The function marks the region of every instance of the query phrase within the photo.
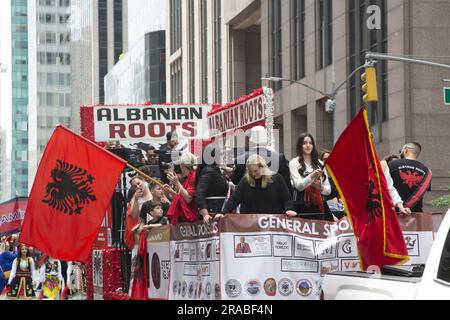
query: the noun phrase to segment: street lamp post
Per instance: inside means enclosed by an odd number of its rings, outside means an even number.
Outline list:
[[[333,89],[331,93],[326,93],[320,90],[302,82],[291,79],[282,78],[278,77],[265,77],[260,79],[275,82],[282,82],[282,81],[299,84],[307,88],[320,94],[328,99],[325,104],[325,112],[334,112],[336,105],[336,96],[343,90],[342,88],[357,72],[366,67],[374,65],[375,61],[368,61],[367,63],[355,69],[342,83],[337,86],[333,80]]]

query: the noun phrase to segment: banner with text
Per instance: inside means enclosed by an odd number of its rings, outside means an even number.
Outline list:
[[[23,222],[28,201],[28,198],[19,197],[0,204],[0,237],[7,236],[11,235],[20,231]]]
[[[266,126],[266,121],[269,116],[273,116],[268,109],[267,101],[272,101],[273,96],[265,93],[263,89],[258,89],[251,94],[240,98],[239,99],[216,110],[211,111],[208,115],[208,128],[213,137],[220,137],[226,134],[233,134],[238,130],[246,131],[252,127],[258,125]]]
[[[164,227],[149,230],[149,233],[147,239],[147,247],[149,262],[149,286],[148,295],[150,299],[161,300],[167,300],[169,296],[170,280],[170,226],[162,226]]]
[[[336,271],[360,271],[356,241],[347,218],[334,223],[321,221],[290,218],[281,215],[260,215],[228,215],[222,221],[220,237],[221,249],[221,294],[223,300],[297,300],[301,299],[316,300],[320,298],[321,286],[324,274]],[[425,263],[433,242],[433,226],[431,214],[419,214],[413,217],[399,218],[411,260],[410,264]]]
[[[189,140],[205,138],[202,136],[207,129],[206,124],[206,116],[211,107],[206,105],[151,105],[149,106],[97,106],[93,107],[94,128],[94,137],[95,141],[102,141],[117,140],[121,142],[137,143],[146,141],[154,143],[159,142],[162,144],[166,142],[166,135],[168,132],[177,131],[181,143]]]
[[[171,263],[169,300],[220,300],[219,267],[219,254],[220,256],[218,221],[213,221],[211,225],[207,225],[202,222],[181,224],[171,228],[170,259]]]

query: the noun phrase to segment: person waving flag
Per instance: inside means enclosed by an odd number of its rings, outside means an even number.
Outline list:
[[[99,231],[104,215],[113,195],[114,189],[127,162],[75,133],[62,125],[58,125],[49,141],[45,150],[36,175],[29,198],[19,242],[35,247],[52,258],[67,261],[87,262],[93,244]]]

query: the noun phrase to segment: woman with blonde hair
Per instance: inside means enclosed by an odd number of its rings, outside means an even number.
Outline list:
[[[287,185],[282,176],[277,173],[272,173],[269,169],[267,164],[263,157],[256,154],[249,157],[246,165],[247,169],[244,177],[238,185],[235,191],[223,208],[223,213],[230,213],[239,205],[241,205],[240,212],[246,214],[258,213],[259,214],[280,214],[284,213],[290,216],[295,216],[296,212],[292,211],[293,207],[292,199]]]
[[[194,222],[200,219],[195,199],[196,166],[197,160],[196,156],[188,152],[184,152],[181,156],[179,161],[182,177],[186,179],[181,183],[178,176],[175,172],[170,171],[167,176],[171,183],[171,184],[175,186],[175,190],[178,194],[174,197],[167,213],[167,217],[173,225],[175,225],[180,222]]]

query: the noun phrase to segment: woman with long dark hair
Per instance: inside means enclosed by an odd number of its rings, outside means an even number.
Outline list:
[[[290,161],[289,165],[291,177],[294,189],[294,209],[298,214],[311,213],[322,213],[325,220],[333,221],[333,217],[323,197],[331,194],[331,187],[322,161],[320,161],[316,145],[313,136],[308,133],[302,133],[298,140],[296,149],[297,153],[297,157]],[[314,218],[314,215],[302,215],[303,218]]]
[[[35,278],[35,265],[33,260],[30,255],[30,251],[28,247],[24,245],[19,245],[18,257],[14,260],[9,279],[8,286],[10,286],[10,290],[7,294],[8,299],[35,299],[35,292],[33,286],[33,282],[35,283],[39,280]]]

